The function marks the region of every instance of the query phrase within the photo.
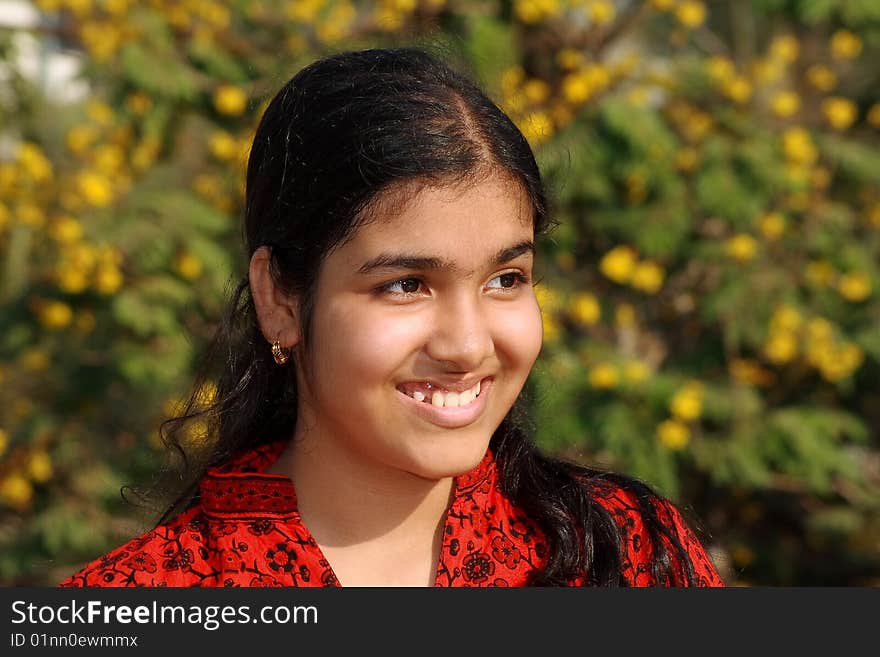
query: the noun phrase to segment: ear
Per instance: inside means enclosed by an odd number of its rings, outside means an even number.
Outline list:
[[[298,297],[286,293],[275,284],[269,268],[271,254],[268,247],[262,246],[256,250],[251,259],[249,267],[249,281],[251,294],[254,301],[257,316],[261,330],[268,343],[278,340],[282,349],[294,346],[301,340],[301,333],[298,312]]]

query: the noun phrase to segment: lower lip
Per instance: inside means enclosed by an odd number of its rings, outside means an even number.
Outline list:
[[[487,378],[481,381],[480,388],[480,394],[469,405],[462,407],[439,407],[423,401],[418,401],[398,390],[395,391],[403,398],[403,402],[408,405],[425,420],[431,423],[444,428],[457,428],[467,426],[479,418],[486,406],[488,393],[492,386],[493,379]]]

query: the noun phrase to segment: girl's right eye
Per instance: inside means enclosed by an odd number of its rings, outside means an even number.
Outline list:
[[[391,292],[395,294],[406,296],[414,295],[419,289],[421,285],[421,280],[417,278],[404,278],[389,283],[379,287],[378,290],[381,292]],[[399,288],[399,290],[393,288]]]

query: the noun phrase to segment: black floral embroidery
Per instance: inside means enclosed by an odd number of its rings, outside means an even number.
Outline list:
[[[486,553],[477,553],[468,554],[463,563],[463,571],[465,579],[472,583],[480,583],[484,581],[494,574],[495,570],[495,564]]]
[[[282,543],[277,543],[275,548],[267,551],[266,556],[269,568],[277,571],[282,570],[285,572],[291,572],[295,566],[296,554],[293,549]]]

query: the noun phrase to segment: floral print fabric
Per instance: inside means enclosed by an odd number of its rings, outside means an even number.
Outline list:
[[[340,582],[299,516],[293,483],[285,476],[263,472],[277,459],[286,444],[282,441],[252,449],[218,468],[210,469],[200,484],[200,501],[171,521],[109,552],[59,584],[63,587],[196,586],[261,587],[284,586],[340,586]],[[446,514],[441,552],[434,586],[511,587],[528,585],[530,573],[542,566],[548,553],[541,529],[501,494],[494,460],[489,452],[475,469],[455,479],[453,500]],[[648,570],[652,550],[631,494],[610,485],[596,499],[611,512],[627,537],[623,571],[628,583],[635,586],[656,585]],[[670,502],[659,499],[661,519],[674,529],[694,564],[699,586],[723,586],[723,582],[699,541]],[[674,586],[680,581],[660,583]]]

